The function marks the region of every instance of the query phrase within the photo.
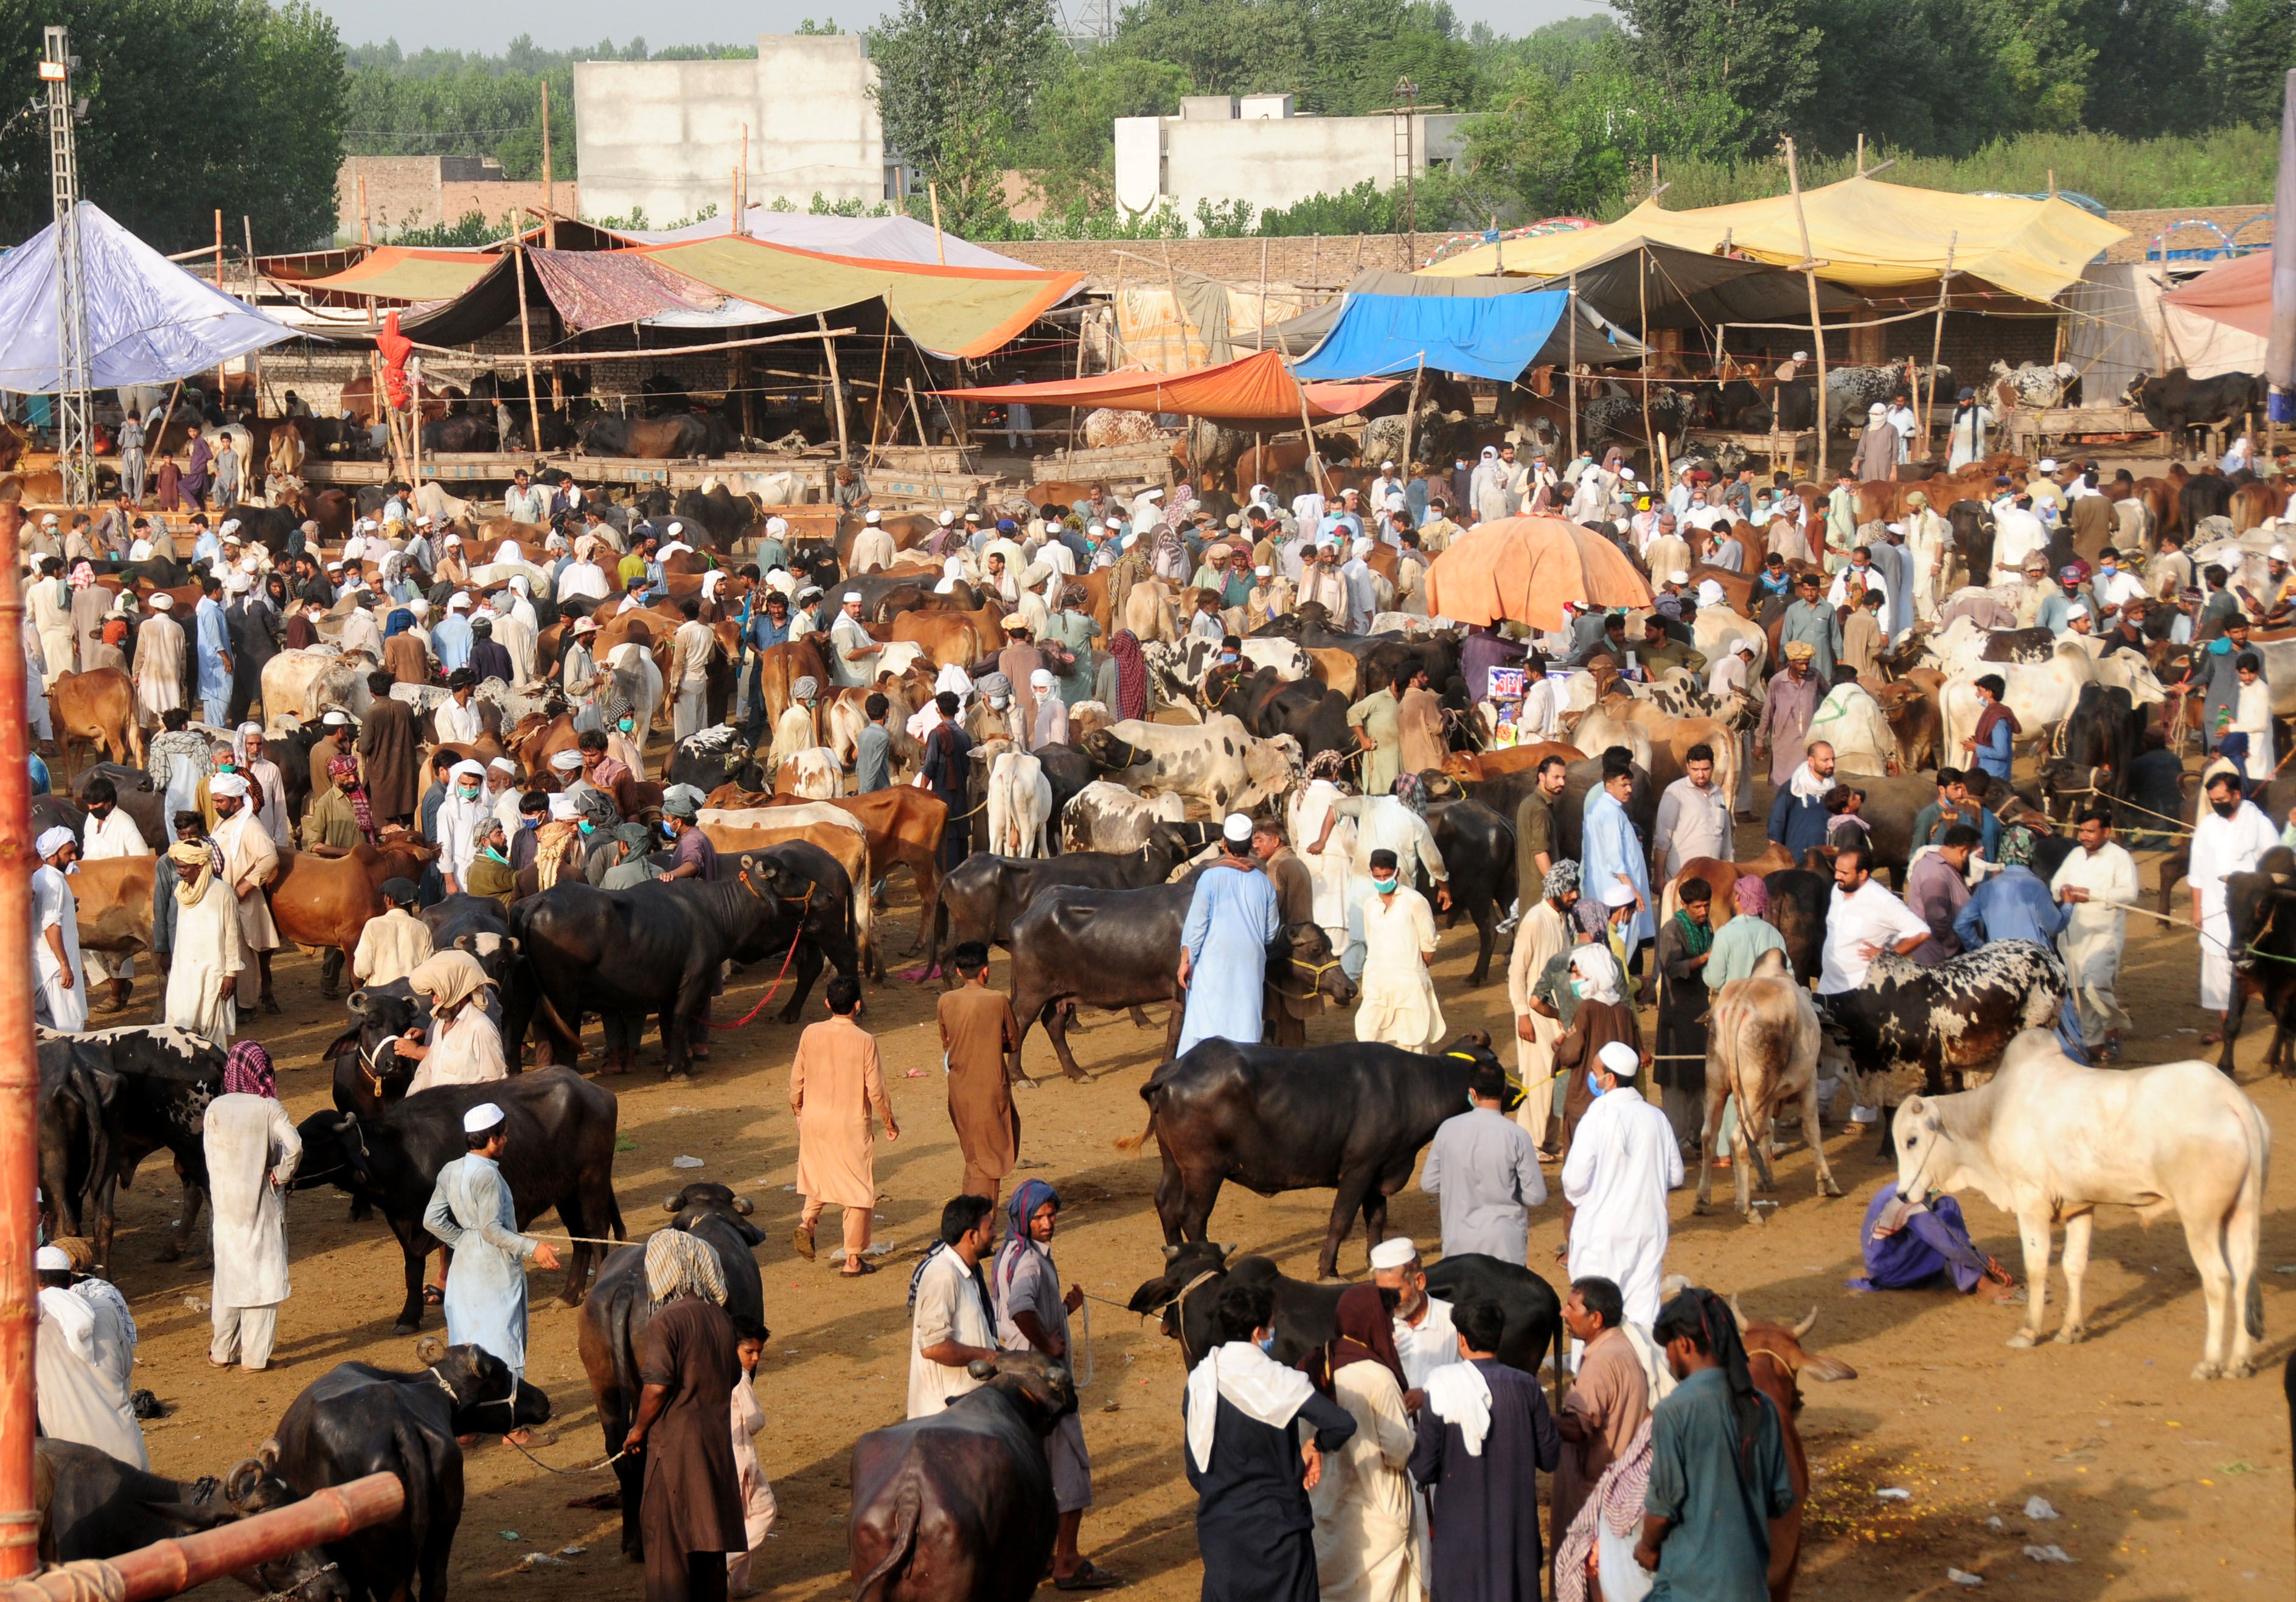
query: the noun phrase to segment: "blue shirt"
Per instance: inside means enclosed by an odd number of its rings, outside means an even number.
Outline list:
[[[1767,821],[1767,838],[1786,846],[1799,862],[1808,849],[1825,845],[1832,818],[1821,800],[1805,800],[1796,796],[1790,784],[1779,787]]]
[[[1267,945],[1280,931],[1281,922],[1274,884],[1264,872],[1215,864],[1198,879],[1184,926],[1183,943],[1192,964],[1190,984],[1185,994],[1184,1026],[1176,1053],[1185,1053],[1201,1040],[1218,1037],[1250,1046],[1261,1042]]]
[[[2006,867],[1980,883],[1955,919],[1954,930],[1967,951],[1996,940],[2027,940],[2050,947],[2069,920],[2069,909],[2055,900],[2046,882],[2025,865]]]
[[[195,609],[194,615],[199,697],[205,699],[229,694],[231,675],[223,660],[228,647],[228,628],[223,607],[210,596],[203,595]]]
[[[2013,764],[2013,737],[2010,723],[2005,718],[1995,723],[1988,737],[1978,746],[1975,753],[1977,764],[1982,772],[2006,783],[2011,781]]]
[[[1582,828],[1582,893],[1599,898],[1624,873],[1644,901],[1629,923],[1622,927],[1622,937],[1629,953],[1640,943],[1654,939],[1655,925],[1652,913],[1646,854],[1626,808],[1604,789],[1599,786],[1588,789],[1584,806]]]
[[[432,627],[430,633],[431,650],[438,659],[443,671],[449,674],[467,665],[472,643],[472,635],[468,623],[461,612],[451,612]]]

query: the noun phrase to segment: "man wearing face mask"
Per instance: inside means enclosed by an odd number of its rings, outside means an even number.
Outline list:
[[[2226,877],[2232,874],[2254,871],[2262,854],[2278,844],[2278,835],[2263,812],[2242,797],[2237,775],[2221,770],[2209,778],[2205,794],[2207,805],[2199,811],[2192,840],[2187,878],[2191,891],[2193,921],[2200,929],[2200,1005],[2218,1016],[2218,1026],[2202,1037],[2203,1043],[2220,1042],[2234,977],[2231,954],[2232,932],[2226,896]]]
[[[479,849],[478,832],[480,823],[489,815],[482,790],[484,770],[475,760],[456,763],[449,771],[447,795],[440,805],[434,837],[440,847],[439,863],[447,895],[461,894],[470,864]]]
[[[1496,1063],[1484,1063],[1471,1071],[1468,1090],[1469,1108],[1441,1124],[1428,1150],[1420,1183],[1423,1190],[1439,1198],[1444,1256],[1477,1252],[1520,1265],[1527,1262],[1528,1210],[1544,1205],[1546,1198],[1537,1146],[1529,1134],[1503,1113],[1507,1087],[1505,1072]]]
[[[1370,891],[1361,901],[1365,955],[1356,1026],[1358,1041],[1382,1042],[1413,1051],[1431,1052],[1442,1042],[1446,1026],[1428,966],[1438,944],[1429,903],[1414,889],[1400,883],[1398,854],[1382,847],[1370,853]]]
[[[1578,1125],[1561,1175],[1564,1195],[1575,1209],[1569,1240],[1569,1266],[1574,1279],[1600,1275],[1620,1286],[1626,1320],[1647,1325],[1658,1313],[1660,1277],[1669,1236],[1667,1193],[1685,1181],[1683,1157],[1665,1112],[1644,1099],[1637,1083],[1638,1052],[1616,1040],[1602,1049],[1587,1076],[1596,1097]]]
[[[1426,1275],[1414,1240],[1398,1236],[1381,1242],[1368,1255],[1375,1286],[1394,1296],[1391,1332],[1404,1370],[1406,1408],[1415,1410],[1423,1401],[1423,1389],[1428,1374],[1456,1359],[1456,1333],[1452,1320],[1452,1304],[1428,1295]]]

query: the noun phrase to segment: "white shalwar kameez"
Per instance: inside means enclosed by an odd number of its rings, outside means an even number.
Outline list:
[[[102,1324],[118,1317],[116,1310],[82,1299],[69,1289],[51,1286],[37,1292],[38,1328],[36,1344],[36,1383],[38,1424],[49,1438],[88,1445],[138,1469],[149,1469],[149,1460],[140,1426],[134,1416],[127,1385],[103,1359],[103,1349],[116,1344],[103,1337]]]
[[[1431,952],[1437,945],[1437,935],[1427,899],[1407,886],[1398,885],[1390,896],[1367,887],[1357,903],[1364,927],[1365,954],[1356,1025],[1358,1041],[1386,1042],[1412,1051],[1432,1052],[1440,1043],[1447,1027],[1423,952]]]
[[[439,1026],[406,1092],[410,1096],[438,1086],[479,1083],[501,1080],[506,1076],[506,1062],[498,1028],[475,999],[464,1004],[452,1020]]]
[[[45,862],[31,874],[36,1021],[45,1027],[73,1034],[85,1029],[88,1014],[86,978],[78,943],[76,898],[64,872]],[[51,927],[60,931],[64,956],[60,963],[45,934]]]
[[[236,1001],[221,995],[222,981],[241,975],[250,966],[237,909],[227,886],[218,878],[209,878],[196,904],[184,902],[180,881],[175,888],[176,925],[165,1001],[165,1022],[206,1039],[217,1048],[229,1048],[236,1026]],[[173,860],[162,856],[155,870],[172,876],[176,872]]]
[[[1381,1363],[1361,1361],[1345,1365],[1332,1377],[1333,1398],[1357,1420],[1357,1433],[1339,1452],[1324,1456],[1323,1478],[1309,1494],[1314,1517],[1317,1574],[1322,1602],[1415,1602],[1421,1592],[1418,1545],[1412,1538],[1414,1497],[1406,1467],[1416,1439],[1395,1377]]]
[[[2141,887],[2133,858],[2124,847],[2109,841],[2095,853],[2076,848],[2066,859],[2050,882],[2051,892],[2061,896],[2068,887],[2087,890],[2087,901],[2067,903],[2068,923],[2057,938],[2071,982],[2085,1043],[2094,1046],[2127,1027],[2128,1017],[2114,994],[2125,940],[2126,910],[2140,901]]]
[[[1575,1209],[1569,1245],[1569,1268],[1571,1278],[1608,1277],[1621,1288],[1626,1320],[1649,1328],[1659,1313],[1661,1270],[1669,1238],[1667,1193],[1685,1181],[1682,1153],[1663,1109],[1646,1100],[1638,1087],[1623,1085],[1595,1099],[1575,1133],[1561,1179],[1565,1197]]]
[[[2219,1013],[2229,1008],[2233,973],[2230,924],[2225,880],[2229,874],[2252,871],[2262,854],[2279,843],[2279,836],[2263,813],[2251,803],[2243,801],[2230,818],[2220,817],[2202,798],[2191,844],[2187,879],[2199,896],[2201,911],[2200,971],[2201,1006]]]
[[[162,713],[184,704],[181,678],[184,658],[184,632],[168,609],[151,611],[138,630],[132,674],[135,683],[140,724],[148,729],[158,725]]]
[[[1336,950],[1344,950],[1348,942],[1349,895],[1356,851],[1356,825],[1343,815],[1333,821],[1331,835],[1320,854],[1310,851],[1338,802],[1345,797],[1330,780],[1316,779],[1296,792],[1291,808],[1291,838],[1293,852],[1308,870],[1313,887],[1314,917]]]
[[[503,1360],[514,1378],[522,1377],[526,1355],[528,1306],[525,1263],[541,1243],[518,1233],[512,1194],[495,1160],[472,1151],[442,1168],[424,1217],[424,1227],[455,1254],[443,1302],[449,1345],[474,1344]]]
[[[209,1179],[213,1258],[211,1361],[258,1371],[269,1363],[275,1336],[278,1306],[291,1293],[284,1215],[284,1193],[299,1163],[303,1147],[294,1125],[277,1099],[247,1093],[230,1093],[214,1099],[204,1111],[202,1140]]]

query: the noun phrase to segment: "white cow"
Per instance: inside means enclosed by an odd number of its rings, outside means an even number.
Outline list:
[[[1051,814],[1052,788],[1037,757],[1013,749],[997,755],[988,778],[988,809],[989,850],[997,854],[1030,858],[1050,855],[1051,837],[1047,826]]]
[[[1652,771],[1652,749],[1651,732],[1640,723],[1612,716],[1597,707],[1578,719],[1568,734],[1569,742],[1595,757],[1614,746],[1628,749],[1636,764],[1647,771]]]
[[[1956,674],[1939,691],[1944,750],[1958,757],[1964,740],[1973,739],[1981,706],[1973,686],[1987,673],[1998,674],[2006,688],[2003,701],[2018,718],[2021,740],[2041,741],[2073,711],[2082,688],[2089,683],[2128,690],[2137,707],[2157,705],[2165,698],[2162,688],[2147,666],[2128,652],[2117,652],[2100,659],[2078,637],[2061,638],[2053,657],[2044,663],[1985,663]]]
[[[373,700],[365,677],[376,665],[362,652],[349,658],[332,650],[309,649],[278,652],[265,666],[261,677],[261,692],[268,733],[275,737],[291,719],[308,725],[328,710],[339,707],[362,721]]]
[[[843,776],[836,750],[826,746],[804,748],[787,757],[775,772],[775,788],[814,800],[827,800],[843,794]]]
[[[1144,646],[1143,656],[1162,698],[1201,721],[1202,710],[1195,694],[1210,671],[1218,665],[1222,647],[1216,642],[1196,638],[1173,643],[1152,642]],[[1300,645],[1288,638],[1243,638],[1239,655],[1250,671],[1273,666],[1283,682],[1295,682],[1308,675],[1309,661]]]
[[[1267,797],[1283,793],[1296,783],[1305,762],[1296,738],[1284,734],[1264,740],[1250,735],[1240,719],[1224,713],[1200,725],[1170,725],[1128,719],[1084,739],[1083,747],[1119,783],[1139,794],[1171,791],[1198,798],[1216,812],[1247,811]]]
[[[1744,639],[1754,647],[1749,671],[1749,682],[1757,685],[1765,682],[1763,668],[1767,658],[1768,642],[1767,633],[1754,623],[1729,609],[1718,608],[1701,608],[1692,625],[1694,648],[1705,656],[1710,664],[1718,662],[1734,640]]]
[[[1835,685],[1821,703],[1811,721],[1809,739],[1827,741],[1833,747],[1838,769],[1843,772],[1884,776],[1899,762],[1896,738],[1876,699],[1855,682]]]
[[[1062,852],[1131,852],[1142,849],[1155,821],[1185,822],[1185,800],[1169,791],[1152,797],[1139,796],[1119,785],[1104,781],[1094,781],[1070,799],[1062,813],[1061,844]]]
[[[2018,1219],[2030,1296],[2025,1322],[2008,1345],[2022,1349],[2037,1343],[2043,1315],[2053,1222],[2063,1221],[2067,1309],[2056,1339],[2070,1344],[2084,1337],[2082,1292],[2095,1206],[2130,1206],[2149,1220],[2172,1212],[2181,1220],[2207,1304],[2207,1335],[2194,1378],[2247,1377],[2262,1329],[2261,1290],[2256,1279],[2262,1195],[2268,1166],[2269,1131],[2263,1116],[2230,1079],[2208,1063],[2188,1060],[2144,1068],[2095,1070],[2067,1058],[2050,1032],[2035,1028],[2013,1039],[1991,1083],[1965,1093],[1905,1100],[1892,1122],[1901,1198],[1919,1202],[1936,1193],[1973,1188]]]

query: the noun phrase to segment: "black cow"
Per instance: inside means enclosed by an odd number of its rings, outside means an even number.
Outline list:
[[[734,494],[720,483],[705,491],[690,487],[677,494],[674,508],[675,516],[688,525],[688,543],[725,551],[758,523],[758,502],[751,494]],[[692,537],[696,531],[707,537]]]
[[[298,514],[288,509],[236,503],[217,519],[212,526],[219,530],[226,521],[236,520],[241,524],[236,532],[241,540],[248,545],[263,544],[275,558],[283,557],[301,520]]]
[[[1083,751],[1068,744],[1048,744],[1031,752],[1038,760],[1052,793],[1051,820],[1059,820],[1070,799],[1099,777],[1099,769],[1091,757]],[[1057,829],[1053,835],[1057,841]]]
[[[2260,857],[2255,870],[2226,876],[2226,899],[2235,977],[2226,1017],[2218,1067],[2227,1074],[2233,1073],[2234,1047],[2249,999],[2260,1000],[2276,1029],[2265,1058],[2267,1067],[2290,1072],[2289,1037],[2296,1029],[2296,853],[2276,846]]]
[[[41,1491],[41,1553],[52,1562],[111,1559],[153,1544],[291,1505],[300,1495],[258,1459],[243,1459],[224,1476],[181,1482],[132,1467],[89,1445],[45,1437],[33,1442]],[[305,1548],[236,1570],[233,1577],[257,1593],[308,1602],[347,1602],[350,1590],[316,1548]]]
[[[425,452],[458,454],[493,453],[500,444],[495,418],[490,412],[455,413],[425,421],[421,431],[421,445]]]
[[[1065,1364],[1035,1353],[1004,1352],[993,1362],[977,1359],[967,1370],[981,1385],[934,1413],[866,1433],[856,1443],[851,1461],[851,1508],[848,1524],[854,1602],[1026,1602],[1046,1574],[1059,1519],[1044,1439],[1078,1406],[1071,1374]]]
[[[1805,867],[1776,870],[1763,876],[1771,910],[1770,920],[1778,929],[1797,978],[1804,984],[1815,983],[1821,972],[1825,919],[1833,884],[1829,874]]]
[[[674,747],[662,782],[668,785],[689,785],[707,794],[731,781],[744,791],[761,791],[769,788],[742,729],[720,723],[692,734]]]
[[[2179,366],[2159,374],[2142,377],[2128,387],[2128,402],[2142,410],[2150,427],[2169,435],[2173,451],[2199,450],[2200,433],[2206,429],[2267,408],[2267,384],[2261,374],[2228,373],[2208,379],[2194,379],[2186,368]]]
[[[2178,491],[2179,517],[2189,539],[2196,539],[2203,520],[2210,517],[2229,517],[2230,502],[2237,486],[2211,466],[2185,479]]]
[[[1496,923],[1515,900],[1516,845],[1512,822],[1473,798],[1431,803],[1425,815],[1449,877],[1452,923],[1464,912],[1474,922],[1479,936],[1478,960],[1468,982],[1477,987],[1487,981],[1496,937]]]
[[[1589,400],[1581,410],[1582,430],[1587,440],[1598,453],[1613,444],[1644,445],[1658,434],[1669,437],[1678,445],[1688,422],[1688,409],[1680,393],[1656,384],[1648,385],[1646,431],[1644,399],[1637,396],[1604,394]]]
[[[1769,425],[1771,408],[1753,384],[1742,378],[1733,378],[1712,388],[1702,388],[1694,393],[1690,403],[1693,425],[1706,428],[1745,431],[1766,431]]]
[[[1265,739],[1285,733],[1299,742],[1304,758],[1310,759],[1327,751],[1349,752],[1357,747],[1346,717],[1352,703],[1346,695],[1309,678],[1285,682],[1276,668],[1261,666],[1247,677],[1236,679],[1214,710],[1236,715],[1256,736]]]
[[[1195,849],[1180,826],[1160,821],[1151,825],[1148,841],[1137,851],[1126,853],[1084,851],[1043,859],[1007,857],[987,852],[975,853],[943,878],[928,962],[942,967],[947,953],[969,940],[1010,947],[1013,922],[1042,892],[1056,885],[1110,890],[1134,889],[1162,884]],[[956,978],[952,968],[945,972],[946,982],[953,985]]]
[[[1988,582],[1992,566],[1996,526],[1989,505],[1973,499],[1955,501],[1944,511],[1954,544],[1961,553],[1969,583],[1981,586]]]
[[[1387,1199],[1407,1183],[1421,1151],[1442,1123],[1466,1108],[1468,1082],[1478,1065],[1494,1061],[1488,1035],[1474,1031],[1442,1055],[1423,1055],[1382,1043],[1359,1042],[1296,1050],[1210,1039],[1156,1069],[1140,1091],[1150,1114],[1141,1135],[1119,1142],[1119,1148],[1136,1149],[1152,1134],[1163,1157],[1155,1200],[1167,1246],[1206,1239],[1210,1216],[1223,1184],[1231,1179],[1261,1195],[1329,1186],[1337,1191],[1318,1262],[1319,1277],[1333,1276],[1339,1249],[1359,1212],[1366,1224],[1367,1247],[1385,1237]]]
[[[1165,1247],[1166,1263],[1162,1275],[1138,1287],[1128,1302],[1130,1312],[1160,1314],[1162,1333],[1181,1343],[1185,1365],[1190,1369],[1220,1342],[1215,1316],[1220,1293],[1227,1280],[1269,1286],[1274,1298],[1275,1360],[1289,1368],[1337,1336],[1336,1309],[1345,1284],[1312,1284],[1290,1279],[1268,1257],[1250,1256],[1228,1262],[1233,1248],[1205,1241]],[[1498,1360],[1533,1375],[1564,1340],[1559,1295],[1541,1276],[1525,1268],[1478,1254],[1461,1254],[1426,1269],[1430,1295],[1453,1304],[1480,1297],[1496,1301],[1505,1315]]]
[[[636,454],[631,441],[633,426],[643,427],[651,436],[671,425],[677,429],[668,447],[651,453],[661,459],[686,459],[723,453],[724,445],[713,453],[711,444],[721,440],[726,431],[716,425],[720,420],[682,411],[674,414],[638,420],[601,415],[586,419],[576,430],[580,453],[590,456],[625,457]]]
[[[394,1042],[417,1027],[428,1029],[431,1018],[428,999],[415,994],[407,980],[402,977],[381,985],[368,985],[353,992],[346,1002],[351,1026],[328,1044],[321,1057],[332,1062],[332,1099],[338,1111],[369,1118],[379,1115],[386,1106],[403,1099],[420,1063],[397,1055]]]
[[[448,1561],[463,1506],[463,1459],[458,1435],[503,1433],[547,1423],[552,1410],[546,1394],[512,1375],[501,1359],[475,1345],[446,1346],[428,1338],[416,1350],[424,1368],[407,1373],[357,1363],[340,1364],[308,1385],[291,1404],[261,1456],[295,1492],[307,1495],[378,1473],[393,1474],[405,1488],[405,1503],[398,1517],[360,1531],[325,1549],[339,1568],[352,1602],[446,1602]]]
[[[638,1348],[654,1311],[647,1287],[642,1244],[615,1249],[606,1259],[581,1312],[577,1344],[591,1386],[608,1454],[619,1453],[636,1413],[642,1387],[638,1374]],[[750,1220],[754,1204],[719,1183],[696,1182],[665,1198],[662,1207],[672,1216],[667,1227],[685,1231],[707,1243],[717,1258],[727,1293],[725,1307],[738,1336],[766,1337],[761,1277],[752,1252],[766,1238]],[[643,1557],[643,1535],[638,1516],[644,1490],[644,1459],[624,1456],[615,1465],[621,1492],[623,1555],[636,1561]]]
[[[393,1334],[412,1334],[423,1320],[422,1271],[428,1254],[438,1246],[422,1223],[440,1170],[466,1152],[463,1115],[481,1102],[496,1102],[505,1113],[509,1145],[500,1166],[512,1192],[519,1229],[554,1208],[570,1236],[627,1238],[611,1183],[619,1107],[613,1095],[568,1068],[545,1068],[502,1081],[439,1086],[392,1104],[371,1117],[340,1111],[314,1114],[298,1125],[304,1150],[294,1189],[329,1184],[381,1211],[402,1246],[406,1295]],[[562,1303],[577,1305],[601,1251],[595,1245],[576,1244],[568,1263]]]
[[[144,1157],[164,1148],[174,1159],[184,1186],[180,1211],[160,1260],[178,1260],[206,1197],[207,1180],[202,1131],[205,1107],[222,1091],[225,1052],[196,1034],[165,1025],[119,1027],[76,1036],[50,1036],[37,1044],[41,1075],[40,1168],[44,1194],[71,1234],[82,1233],[86,1208],[94,1208],[94,1247],[99,1269],[109,1268],[116,1188],[130,1184]]]
[[[2127,794],[2127,777],[2130,765],[2142,752],[2150,708],[2135,704],[2128,689],[2091,683],[2082,686],[2070,717],[2066,719],[2040,773],[2044,797],[2054,817],[2055,798],[2064,797],[2075,812],[2085,803],[2103,805],[2112,815]]]
[[[1177,983],[1182,926],[1201,868],[1177,884],[1132,890],[1099,890],[1056,885],[1036,898],[1012,927],[1012,1001],[1021,1034],[1007,1068],[1013,1077],[1025,1079],[1021,1059],[1027,1033],[1040,1018],[1068,1078],[1085,1080],[1065,1039],[1067,1018],[1078,1004],[1116,1009],[1163,1001],[1172,1004],[1164,1053],[1168,1058],[1177,1048],[1185,1014],[1185,999]],[[1276,987],[1295,994],[1312,988],[1343,1006],[1353,1001],[1357,986],[1342,973],[1325,932],[1313,922],[1283,928],[1267,947],[1265,1010],[1270,1016],[1283,1004]]]

